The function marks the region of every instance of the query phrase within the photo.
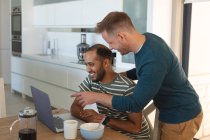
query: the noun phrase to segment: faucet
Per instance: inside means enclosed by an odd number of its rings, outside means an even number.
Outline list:
[[[53,55],[57,55],[58,53],[58,39],[54,39],[53,42],[53,48],[51,48],[51,54]]]

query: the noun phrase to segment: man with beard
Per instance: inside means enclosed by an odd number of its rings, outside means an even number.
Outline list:
[[[84,59],[87,71],[89,75],[79,86],[84,95],[85,93],[90,91],[96,94],[112,95],[125,96],[131,95],[135,86],[134,82],[126,77],[119,74],[113,71],[112,66],[112,52],[105,46],[101,44],[96,44],[89,48],[84,55]],[[149,135],[150,132],[148,124],[142,114],[142,112],[135,112],[137,113],[129,112],[124,112],[109,108],[101,104],[97,104],[97,106],[99,113],[98,113],[92,109],[83,109],[83,107],[78,104],[77,100],[75,100],[71,107],[71,114],[87,122],[96,122],[98,123],[103,120],[103,124],[107,126],[117,130],[126,135],[134,139],[142,140],[140,139],[148,140],[150,136]]]

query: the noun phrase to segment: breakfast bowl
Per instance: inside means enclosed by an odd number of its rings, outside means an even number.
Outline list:
[[[81,125],[80,126],[80,132],[82,137],[86,140],[96,140],[100,139],[103,135],[104,131],[104,125],[100,125],[100,127],[98,127],[99,125],[99,123],[85,123]]]

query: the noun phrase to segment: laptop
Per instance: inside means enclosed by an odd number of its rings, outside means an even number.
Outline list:
[[[37,116],[39,120],[40,121],[44,124],[50,129],[55,132],[63,132],[63,122],[64,120],[73,119],[78,121],[78,129],[81,124],[85,122],[73,116],[69,113],[53,114],[52,112],[52,108],[50,102],[49,95],[44,92],[32,86],[31,87],[32,96],[36,111],[37,111]]]

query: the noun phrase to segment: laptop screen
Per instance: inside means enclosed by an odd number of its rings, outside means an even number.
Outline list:
[[[49,128],[54,131],[55,131],[55,129],[53,121],[53,117],[51,107],[50,100],[48,94],[47,94],[40,90],[32,86],[31,87],[32,95],[36,111],[37,111],[37,116],[39,120],[43,123]]]

